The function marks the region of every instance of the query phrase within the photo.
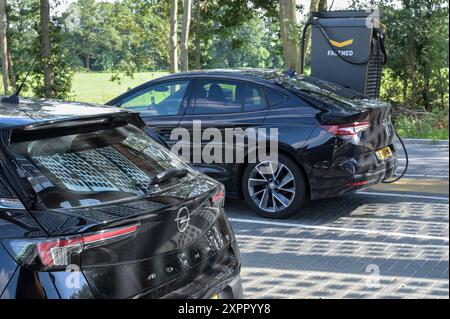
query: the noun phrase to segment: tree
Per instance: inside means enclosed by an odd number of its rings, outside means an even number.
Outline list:
[[[201,31],[202,11],[201,0],[197,0],[196,3],[197,3],[196,8],[195,32],[195,67],[196,71],[201,69]]]
[[[169,41],[170,51],[170,73],[177,73],[178,71],[178,28],[177,29],[178,21],[177,17],[178,11],[178,0],[170,0],[170,37]]]
[[[311,12],[322,11],[327,11],[328,9],[328,4],[327,0],[311,0],[309,11],[311,14]],[[304,50],[303,54],[305,55],[309,52],[311,45],[311,28],[308,28],[306,35]]]
[[[295,0],[280,0],[279,14],[280,16],[280,31],[283,44],[283,50],[285,61],[285,67],[289,69],[295,69],[298,73],[300,70],[300,62],[299,53],[297,25],[297,15],[296,13],[297,9]]]
[[[57,94],[54,89],[54,72],[52,60],[52,49],[50,13],[50,7],[49,0],[40,0],[40,28],[41,34],[42,54],[42,58],[44,77],[44,81],[45,93],[46,97],[53,97]]]
[[[182,37],[181,44],[181,70],[184,71],[188,71],[189,67],[189,36],[191,16],[192,2],[192,0],[184,0],[183,19]]]
[[[9,61],[8,57],[7,38],[7,32],[6,9],[6,0],[0,0],[0,45],[2,65],[2,70],[3,86],[5,94],[8,94],[9,88]]]

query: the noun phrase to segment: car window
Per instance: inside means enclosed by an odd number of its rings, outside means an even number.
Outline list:
[[[267,89],[266,92],[267,99],[270,106],[275,106],[287,100],[287,97],[284,95],[277,92],[273,90]]]
[[[44,138],[38,137],[12,143],[13,150],[17,159],[34,189],[47,208],[54,209],[101,205],[119,200],[131,199],[137,197],[150,195],[153,189],[149,186],[153,177],[167,170],[173,169],[188,168],[183,162],[132,124],[119,127],[90,132],[80,128],[80,133]],[[175,179],[159,184],[157,188],[168,188],[193,177],[187,176],[180,179]]]
[[[246,112],[257,111],[266,109],[266,103],[264,94],[263,89],[252,85],[248,85],[247,84],[245,93],[244,112]]]
[[[206,114],[229,113],[240,112],[242,109],[245,91],[245,84],[237,82],[214,80],[202,80],[197,82],[196,92],[194,96],[195,100],[195,114]]]
[[[182,105],[182,102],[186,93],[189,81],[174,81],[172,82],[167,82],[154,85],[140,91],[125,99],[121,106],[122,108],[144,112],[148,116],[160,116],[175,115],[179,114],[180,109]]]

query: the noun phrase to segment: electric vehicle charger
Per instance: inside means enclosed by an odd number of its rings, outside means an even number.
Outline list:
[[[311,52],[322,52],[325,48],[324,44],[319,42],[322,40],[317,38],[320,33],[328,48],[327,57],[331,58],[338,57],[338,59],[330,59],[324,61],[324,56],[321,57],[320,63],[311,63],[311,72],[313,76],[318,73],[317,77],[332,81],[370,96],[378,99],[380,92],[382,73],[382,68],[387,62],[387,55],[384,44],[384,35],[386,28],[379,20],[380,16],[379,11],[340,11],[314,12],[310,15],[302,32],[301,47],[301,74],[304,74],[305,56],[305,44],[307,31],[310,26],[315,27],[316,31],[312,37]],[[354,45],[356,41],[363,42],[361,37],[371,37],[375,39],[369,39],[369,45],[367,57],[357,60],[356,58],[351,59],[343,55],[343,52],[335,48]],[[403,148],[405,156],[405,166],[401,174],[393,179],[389,180],[383,180],[382,183],[387,184],[391,184],[400,181],[406,174],[409,167],[409,157],[405,143],[394,128],[394,132]],[[341,37],[348,37],[350,33],[353,38],[340,42],[331,39],[329,34],[322,24],[320,20],[326,21],[329,29],[335,30],[334,35]],[[341,71],[346,65],[351,65],[356,67],[352,70],[353,77],[349,80],[350,74],[346,77],[341,76],[337,79],[335,74],[348,74],[352,72],[336,72],[336,69]],[[362,72],[365,72],[363,87],[359,83],[355,83],[355,79],[360,81]],[[364,52],[368,49],[355,46],[352,50],[358,50],[358,52]],[[375,66],[375,78],[370,74]],[[348,51],[347,55],[354,56],[354,51]],[[361,31],[362,27],[370,30],[367,32]],[[337,62],[337,60],[345,61],[345,64]],[[375,65],[371,67],[371,63],[376,61]],[[316,72],[315,68],[320,69]],[[329,70],[333,70],[332,74]]]

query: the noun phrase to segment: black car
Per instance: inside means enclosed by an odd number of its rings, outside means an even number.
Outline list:
[[[0,298],[241,298],[242,296],[239,249],[223,208],[225,195],[223,185],[192,169],[141,130],[145,125],[137,114],[115,108],[44,100],[36,101],[21,99],[19,105],[0,103]]]
[[[169,139],[173,129],[180,127],[193,131],[194,121],[201,120],[202,130],[214,127],[223,130],[235,128],[278,128],[278,160],[252,163],[236,163],[222,162],[193,164],[197,169],[226,184],[227,195],[243,196],[249,205],[261,215],[271,218],[286,217],[299,211],[306,199],[314,200],[332,197],[373,185],[393,176],[397,168],[397,157],[394,145],[395,134],[390,115],[391,106],[378,100],[370,99],[354,91],[316,78],[295,75],[291,72],[252,69],[248,70],[218,70],[181,73],[153,80],[127,92],[106,104],[139,111],[148,126],[155,129],[170,146],[177,142]],[[276,172],[270,172],[271,167],[276,167]],[[210,141],[201,140],[202,146]]]

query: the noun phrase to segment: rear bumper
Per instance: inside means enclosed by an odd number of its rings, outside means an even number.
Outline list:
[[[398,165],[397,157],[395,156],[392,158],[382,163],[374,163],[371,165],[359,166],[357,161],[352,162],[355,167],[335,167],[334,172],[327,177],[322,179],[322,183],[317,183],[315,188],[311,190],[311,199],[314,200],[335,197],[342,195],[346,193],[363,189],[373,186],[393,177],[397,171]]]

